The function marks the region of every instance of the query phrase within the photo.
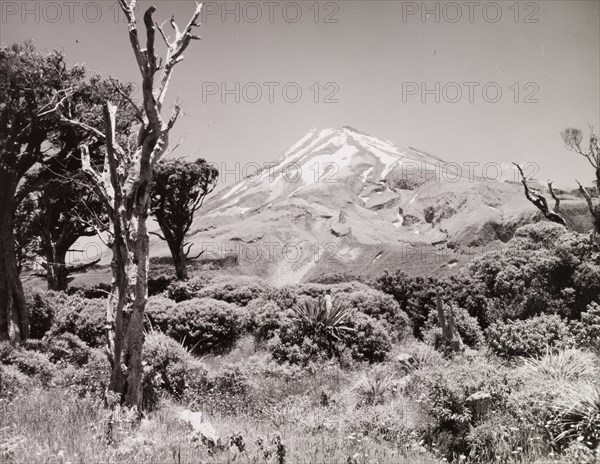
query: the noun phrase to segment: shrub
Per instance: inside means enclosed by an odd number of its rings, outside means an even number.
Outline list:
[[[330,307],[324,298],[319,298],[319,301],[310,300],[306,300],[293,308],[294,315],[301,325],[301,329],[303,333],[311,338],[324,349],[330,352],[330,356],[334,354],[335,349],[334,346],[335,342],[342,339],[351,330],[348,326],[349,319],[352,315],[352,310],[338,300],[332,300]]]
[[[164,330],[168,327],[169,321],[172,318],[176,311],[176,302],[166,297],[159,295],[152,296],[148,299],[145,310],[145,314],[150,324],[149,330],[154,329],[153,324],[157,324],[157,328]]]
[[[225,281],[212,283],[200,289],[196,294],[196,298],[209,298],[234,304],[241,306],[245,306],[254,299],[267,297],[270,288],[263,282],[256,279],[248,278],[229,278]]]
[[[591,449],[597,448],[600,444],[600,386],[592,382],[582,382],[567,391],[554,405],[555,415],[547,425],[554,435],[554,441],[562,448],[578,442]]]
[[[560,381],[571,382],[586,379],[594,378],[598,373],[595,356],[590,353],[584,352],[577,349],[569,349],[550,353],[538,358],[529,358],[524,360],[524,374],[545,380],[552,381]]]
[[[106,311],[106,299],[86,299],[78,295],[70,295],[62,299],[55,299],[55,320],[49,334],[56,335],[67,332],[76,335],[91,347],[99,347],[103,345],[105,339]]]
[[[165,295],[170,299],[176,302],[186,301],[195,298],[198,292],[205,286],[212,281],[213,278],[211,274],[203,273],[185,281],[175,281],[168,285],[165,291]]]
[[[347,294],[340,295],[340,299],[344,304],[376,319],[382,322],[390,333],[393,334],[395,339],[400,339],[410,332],[410,322],[408,317],[393,297],[377,290],[372,289],[367,291],[357,291]]]
[[[248,332],[252,333],[255,339],[258,344],[265,342],[275,334],[275,331],[283,325],[290,323],[293,317],[292,309],[284,310],[273,301],[269,301],[259,298],[249,303],[246,307],[249,319],[247,328]]]
[[[473,317],[465,310],[454,305],[452,307],[456,329],[462,340],[467,346],[474,347],[481,345],[484,341],[483,332],[476,318]],[[440,350],[443,343],[441,337],[441,330],[439,323],[437,310],[431,311],[428,319],[424,327],[423,336],[423,340]],[[445,304],[444,310],[447,315],[450,309]]]
[[[67,332],[59,334],[49,334],[41,341],[33,344],[30,340],[26,345],[28,349],[43,353],[48,356],[51,361],[56,364],[73,364],[80,367],[86,364],[90,355],[91,351],[90,347],[77,336]]]
[[[468,455],[470,450],[468,436],[472,428],[482,423],[489,417],[493,417],[505,409],[511,393],[517,389],[518,384],[507,369],[496,363],[480,358],[466,358],[441,366],[433,366],[415,371],[407,388],[418,400],[425,413],[433,420],[422,432],[426,442],[437,447],[449,460],[454,455],[463,454]],[[487,396],[489,400],[487,411],[483,410],[477,411],[473,403],[469,398],[476,393]]]
[[[7,341],[0,343],[0,364],[13,366],[18,369],[21,373],[38,380],[46,385],[50,384],[56,372],[56,368],[47,355],[36,351],[27,350],[22,347],[10,345]]]
[[[91,349],[88,358],[87,363],[79,367],[72,365],[67,366],[59,371],[56,376],[56,383],[60,386],[67,388],[76,394],[81,397],[87,396],[98,397],[104,394],[109,383],[111,372],[109,363],[106,355],[101,349]]]
[[[30,337],[36,339],[41,339],[50,329],[54,320],[54,310],[53,306],[50,302],[47,293],[37,289],[30,289],[25,294],[25,300],[27,308],[29,312],[29,319]]]
[[[581,320],[573,323],[573,330],[577,344],[577,345],[591,350],[600,351],[600,305],[594,302],[587,306],[587,310],[581,314]]]
[[[540,356],[549,351],[555,351],[571,347],[573,343],[572,335],[566,322],[556,315],[544,315],[525,320],[493,323],[485,332],[487,342],[496,355],[506,359],[521,356]]]
[[[185,393],[191,378],[206,377],[206,371],[181,344],[166,335],[153,331],[147,335],[144,345],[143,358],[145,363],[143,384],[146,407],[153,408],[157,405],[161,392],[166,393],[178,399]]]
[[[220,353],[230,350],[242,334],[247,324],[247,313],[234,305],[211,299],[194,299],[180,302],[174,307],[165,306],[165,311],[152,310],[148,315],[152,325],[197,353],[202,354],[211,352]]]
[[[344,340],[344,344],[350,351],[353,359],[358,361],[375,362],[382,362],[391,350],[392,346],[392,340],[384,325],[376,319],[360,312],[356,312],[349,323],[350,328],[354,330]]]

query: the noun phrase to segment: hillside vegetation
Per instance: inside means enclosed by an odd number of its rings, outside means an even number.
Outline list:
[[[600,305],[600,250],[590,238],[547,222],[521,227],[505,250],[480,256],[450,278],[410,277],[400,270],[391,270],[370,281],[349,280],[349,275],[329,274],[312,283],[275,287],[257,278],[233,277],[208,268],[199,270],[185,283],[155,273],[149,287],[152,294],[147,306],[144,351],[144,415],[140,423],[132,410],[103,402],[110,371],[103,349],[106,299],[101,289],[79,288],[69,294],[31,289],[27,292],[31,339],[15,348],[7,343],[0,345],[0,457],[6,463],[229,463],[428,463],[451,462],[482,463],[598,463],[600,439]],[[441,327],[436,295],[441,296],[443,317],[453,321],[459,348],[450,347]]]

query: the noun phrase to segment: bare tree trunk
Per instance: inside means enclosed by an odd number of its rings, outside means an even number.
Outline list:
[[[64,253],[60,250],[47,250],[45,254],[46,264],[46,272],[47,286],[48,290],[58,291],[62,291],[66,292],[68,287],[68,280],[67,282],[68,273],[66,263],[66,250]]]
[[[177,105],[167,121],[162,118],[161,109],[172,72],[174,66],[183,59],[182,54],[192,40],[198,38],[191,33],[201,12],[201,5],[197,5],[191,20],[181,32],[172,19],[171,24],[176,30],[175,40],[170,43],[161,27],[154,23],[152,16],[156,8],[152,5],[143,16],[146,29],[146,49],[140,45],[135,14],[135,1],[119,0],[120,5],[128,21],[130,41],[142,76],[143,111],[135,106],[141,125],[135,150],[126,150],[118,143],[116,135],[116,106],[109,102],[104,105],[105,133],[101,132],[81,122],[63,118],[74,125],[90,132],[99,140],[107,145],[103,173],[98,173],[92,165],[88,146],[82,146],[82,168],[92,180],[99,197],[105,202],[112,227],[113,252],[112,271],[113,275],[112,290],[113,299],[109,299],[107,310],[107,341],[108,355],[112,368],[111,377],[108,390],[121,395],[122,402],[141,411],[143,403],[142,386],[143,375],[142,362],[144,312],[148,296],[149,242],[147,219],[149,212],[153,167],[165,153],[169,144],[169,133],[181,111]],[[155,32],[157,26],[168,48],[166,61],[158,86],[154,87],[154,76],[159,68],[154,46]]]
[[[188,280],[189,276],[187,270],[186,252],[185,254],[183,243],[181,243],[178,248],[178,250],[174,251],[172,254],[173,257],[177,280],[182,281]]]
[[[0,341],[12,339],[16,341],[27,339],[29,331],[28,314],[25,302],[22,285],[19,276],[16,258],[14,230],[13,231],[14,218],[16,183],[14,179],[3,176],[0,179],[2,186],[0,190]]]

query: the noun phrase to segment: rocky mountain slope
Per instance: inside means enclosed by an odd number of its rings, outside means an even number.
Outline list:
[[[462,265],[484,250],[500,247],[509,240],[518,226],[538,219],[537,211],[524,197],[520,183],[509,180],[498,180],[468,175],[468,171],[434,156],[411,148],[403,149],[348,127],[338,129],[313,130],[302,138],[278,159],[251,176],[221,190],[206,202],[192,229],[190,238],[196,251],[204,249],[206,258],[237,257],[237,270],[245,274],[259,275],[279,284],[310,280],[327,273],[348,271],[364,275],[375,275],[386,269],[401,267],[413,274],[447,272],[457,265]],[[574,222],[585,223],[587,214],[582,200],[564,194],[563,207]],[[165,243],[157,240],[152,243],[155,256],[169,256]]]

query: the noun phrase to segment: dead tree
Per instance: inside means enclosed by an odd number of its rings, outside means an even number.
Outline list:
[[[546,198],[539,193],[531,190],[528,185],[526,176],[518,163],[513,163],[519,171],[521,177],[521,181],[524,187],[525,196],[533,205],[537,207],[548,220],[562,225],[566,227],[567,225],[566,221],[560,212],[560,200],[554,191],[551,181],[548,181],[548,189],[555,203],[553,208],[550,207]]]
[[[583,138],[583,133],[578,129],[568,128],[561,133],[564,143],[570,150],[575,152],[586,158],[594,169],[595,173],[596,186],[600,189],[600,148],[598,138],[593,129],[590,132],[590,140],[587,150],[583,149],[581,145]],[[593,229],[593,233],[597,239],[600,235],[600,203],[595,204],[590,193],[579,181],[575,181],[579,184],[579,190],[585,199],[587,203],[589,211],[592,217]]]
[[[456,330],[452,307],[449,308],[448,316],[447,320],[444,309],[440,293],[439,290],[436,295],[436,306],[439,324],[442,331],[442,335],[445,345],[450,348],[452,352],[456,353],[461,352],[463,348],[461,339]]]
[[[99,196],[105,203],[109,218],[113,254],[112,265],[112,298],[109,298],[107,310],[107,345],[112,371],[108,390],[120,395],[126,405],[137,407],[140,412],[142,405],[142,350],[144,339],[143,325],[145,308],[148,296],[147,286],[149,265],[149,236],[147,226],[149,211],[153,168],[169,147],[169,134],[179,115],[180,109],[177,105],[167,120],[163,118],[162,107],[174,67],[183,59],[183,53],[193,39],[200,39],[192,33],[192,29],[200,25],[197,21],[201,11],[201,5],[197,3],[193,17],[181,32],[172,17],[170,23],[176,36],[172,41],[165,34],[161,26],[153,22],[154,5],[147,9],[143,19],[146,31],[146,48],[141,47],[135,14],[136,0],[119,0],[119,4],[124,13],[128,23],[130,42],[142,77],[143,107],[137,111],[140,127],[134,149],[125,149],[118,143],[116,135],[116,106],[109,101],[104,104],[104,132],[89,127],[84,122],[70,120],[72,124],[90,131],[95,138],[105,144],[106,150],[103,171],[99,173],[92,164],[87,144],[81,147],[83,169],[91,179]],[[167,52],[163,67],[159,65],[155,51],[155,34],[157,28],[167,45]],[[155,82],[156,73],[162,69],[161,77]]]

